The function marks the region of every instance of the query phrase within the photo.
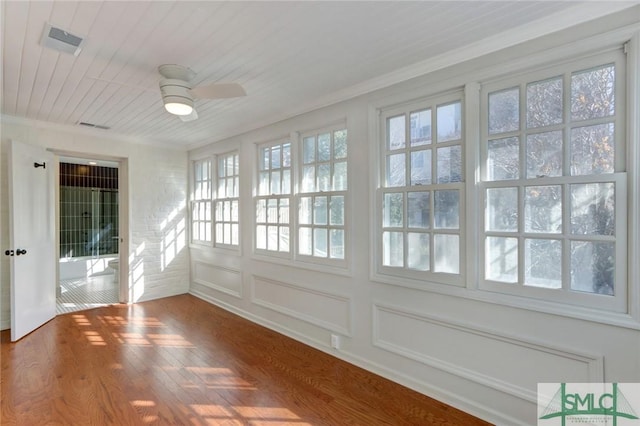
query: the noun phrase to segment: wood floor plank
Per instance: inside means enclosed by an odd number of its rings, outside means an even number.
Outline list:
[[[11,343],[8,330],[1,333],[0,424],[5,425],[253,425],[291,425],[486,425],[486,423],[432,399],[246,320],[189,295],[175,297],[132,305],[118,305],[61,315],[16,343]]]

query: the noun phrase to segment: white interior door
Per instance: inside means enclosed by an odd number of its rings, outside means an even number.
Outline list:
[[[56,310],[55,271],[55,180],[53,155],[42,148],[11,140],[9,154],[10,241],[9,255],[11,259],[11,338],[14,342],[39,327],[54,317]]]

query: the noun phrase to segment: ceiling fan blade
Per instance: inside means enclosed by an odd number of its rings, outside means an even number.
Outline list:
[[[180,119],[184,122],[189,122],[198,119],[198,115],[196,110],[195,107],[192,111],[192,113],[188,115],[179,116]]]
[[[236,83],[227,83],[223,84],[214,84],[206,86],[199,86],[191,89],[190,91],[196,98],[205,99],[215,99],[230,98],[246,96],[246,93],[242,86]]]

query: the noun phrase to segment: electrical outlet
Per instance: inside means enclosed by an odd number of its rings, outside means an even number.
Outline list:
[[[331,347],[335,349],[340,349],[340,336],[333,334],[331,334]]]

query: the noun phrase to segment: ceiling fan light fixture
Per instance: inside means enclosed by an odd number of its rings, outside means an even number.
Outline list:
[[[160,83],[160,88],[163,101],[165,108],[169,113],[180,116],[190,115],[194,108],[194,101],[189,91],[190,87],[188,83],[184,81],[173,79],[163,79]]]
[[[193,102],[186,99],[174,100],[164,98],[164,104],[166,111],[174,115],[181,116],[186,116],[190,115],[193,111]]]

